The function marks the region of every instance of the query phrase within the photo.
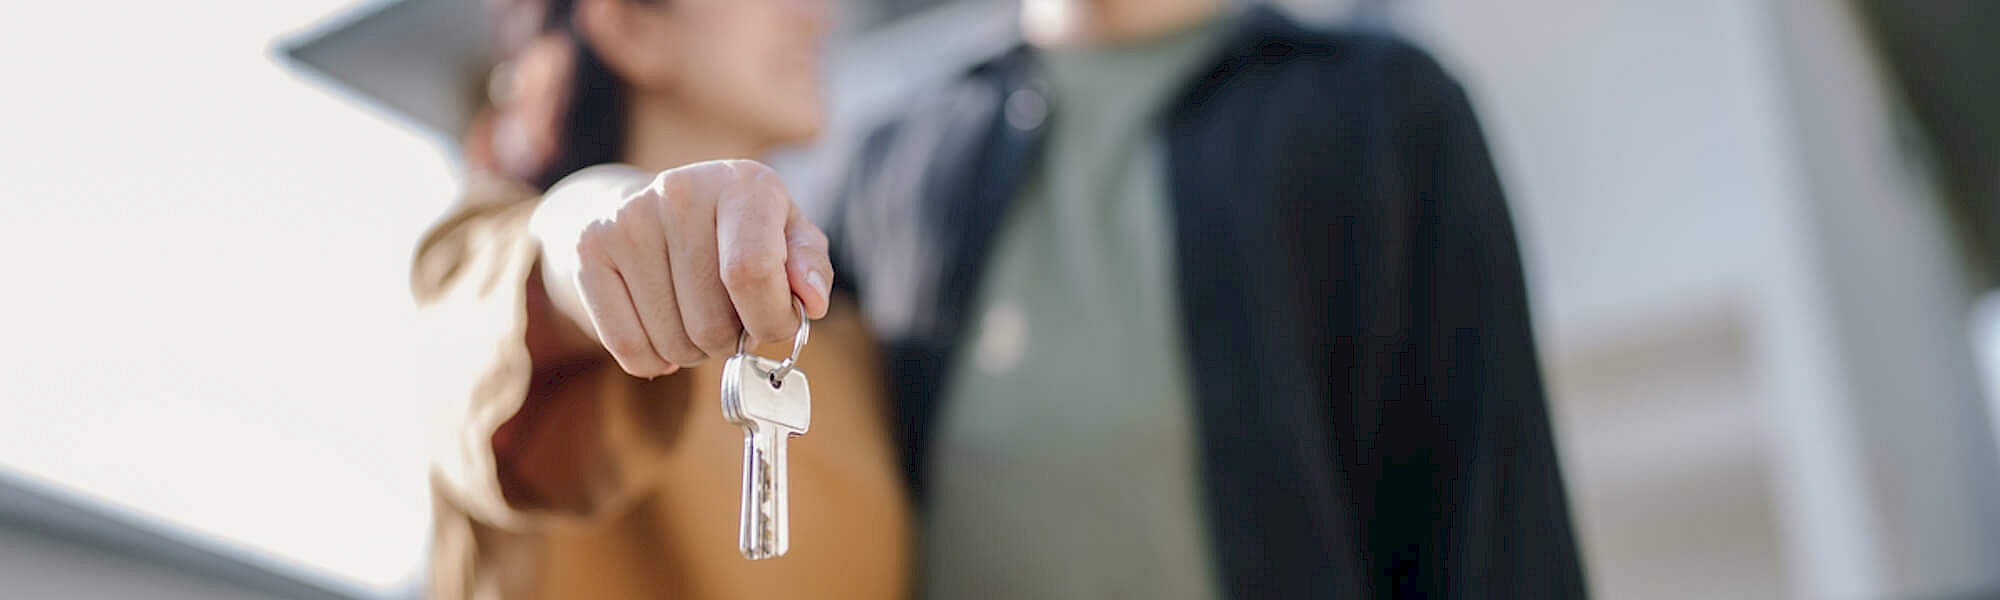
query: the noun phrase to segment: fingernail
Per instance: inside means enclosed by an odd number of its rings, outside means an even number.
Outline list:
[[[808,273],[806,280],[807,284],[820,294],[821,298],[830,298],[826,280],[822,274],[816,270]]]

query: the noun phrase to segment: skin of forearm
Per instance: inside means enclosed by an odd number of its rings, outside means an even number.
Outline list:
[[[542,248],[541,258],[528,282],[528,310],[531,352],[539,346],[545,356],[558,360],[586,357],[609,358],[594,330],[582,299],[574,284],[578,266],[574,253],[560,250],[575,247],[578,233],[585,224],[651,181],[650,174],[625,165],[604,165],[583,170],[564,179],[549,189],[532,219],[530,230]],[[545,364],[537,357],[537,365]]]

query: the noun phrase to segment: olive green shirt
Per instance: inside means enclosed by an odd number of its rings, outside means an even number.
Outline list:
[[[1204,514],[1190,378],[1179,316],[1170,203],[1158,116],[1216,49],[1230,19],[1219,17],[1194,28],[1133,46],[1039,51],[1049,93],[1019,92],[1006,100],[1006,120],[1015,127],[1048,127],[1043,156],[1008,212],[974,301],[969,331],[951,372],[930,466],[923,560],[923,593],[936,599],[1207,599],[1219,595]]]

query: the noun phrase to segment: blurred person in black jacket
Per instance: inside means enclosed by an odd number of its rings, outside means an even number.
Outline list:
[[[827,227],[842,288],[856,296],[884,347],[905,461],[920,516],[920,589],[926,597],[1049,598],[1577,598],[1586,594],[1536,355],[1515,232],[1479,126],[1461,86],[1424,52],[1387,34],[1307,30],[1265,7],[1239,9],[1219,0],[1025,0],[1022,43],[926,95],[859,145]]]

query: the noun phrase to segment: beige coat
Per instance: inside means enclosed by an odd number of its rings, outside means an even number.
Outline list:
[[[814,410],[811,433],[790,443],[792,549],[786,557],[753,563],[736,550],[743,432],[723,419],[719,405],[719,361],[651,381],[626,376],[607,356],[560,365],[536,364],[526,346],[528,287],[540,251],[526,228],[538,200],[534,191],[499,179],[474,177],[464,198],[423,237],[415,259],[411,282],[418,301],[445,319],[471,324],[476,346],[492,350],[466,382],[467,393],[449,404],[432,471],[435,526],[430,595],[440,599],[479,598],[903,598],[908,580],[908,509],[891,438],[875,349],[853,308],[840,302],[818,323],[800,364],[811,378]],[[772,346],[764,354],[778,356],[790,348]]]

